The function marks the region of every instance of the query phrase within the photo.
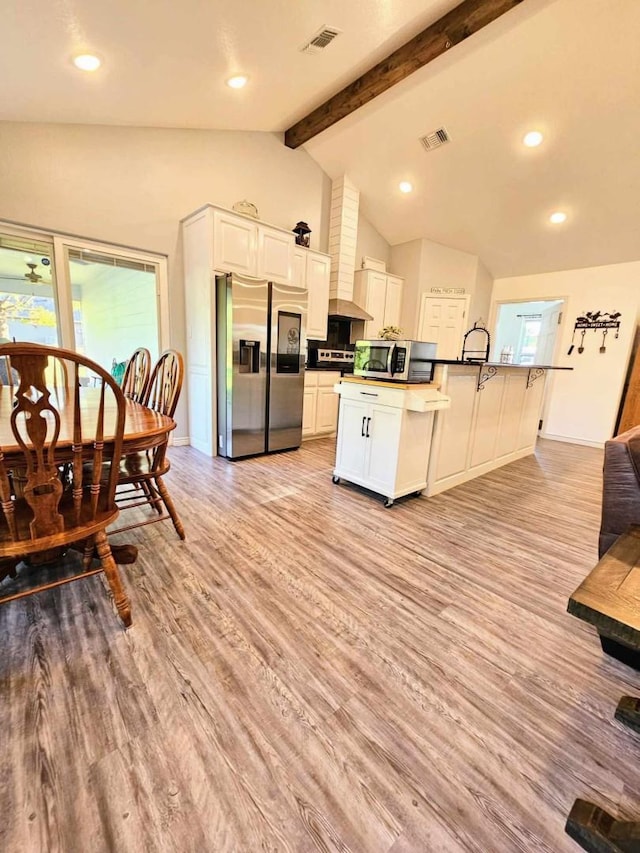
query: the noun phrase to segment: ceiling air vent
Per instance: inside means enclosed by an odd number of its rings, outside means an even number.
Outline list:
[[[448,133],[444,127],[438,129],[429,133],[423,137],[420,138],[421,143],[427,151],[434,149],[450,141]]]
[[[309,54],[316,54],[325,48],[339,35],[341,31],[331,27],[325,26],[313,36],[313,38],[300,49],[303,52]]]

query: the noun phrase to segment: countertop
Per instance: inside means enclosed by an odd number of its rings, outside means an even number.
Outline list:
[[[476,367],[516,368],[527,370],[535,369],[550,370],[573,370],[573,367],[558,366],[535,364],[527,364],[481,361],[462,361],[458,359],[440,359],[436,358],[430,360],[435,364]]]
[[[533,369],[556,370],[573,370],[573,367],[536,364],[525,364],[513,363],[474,361],[462,361],[458,359],[443,359],[436,358],[428,360],[434,364],[439,365],[444,365],[478,367],[487,366],[506,368]],[[326,371],[337,372],[353,374],[353,367],[351,364],[348,369],[329,365],[327,366],[305,367],[305,371]]]

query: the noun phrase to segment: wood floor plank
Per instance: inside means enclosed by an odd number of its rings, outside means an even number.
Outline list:
[[[133,628],[123,632],[99,577],[0,607],[0,728],[10,735],[0,753],[0,850],[16,853],[80,850],[99,851],[200,851],[218,853],[349,851],[353,853],[571,853],[576,847],[564,832],[565,816],[577,796],[627,818],[640,812],[640,740],[612,718],[620,695],[640,695],[640,674],[603,655],[592,629],[566,614],[566,599],[597,561],[602,451],[542,441],[536,454],[432,498],[399,500],[390,511],[365,489],[331,482],[334,439],[307,442],[300,450],[236,462],[207,458],[190,448],[172,448],[167,485],[184,521],[188,539],[179,541],[171,524],[150,525],[113,537],[139,545],[138,563],[121,569],[132,601]]]

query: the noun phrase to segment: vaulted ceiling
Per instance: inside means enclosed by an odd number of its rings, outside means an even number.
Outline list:
[[[361,210],[392,245],[421,237],[478,254],[496,277],[640,259],[637,231],[640,211],[640,50],[640,1],[632,0],[524,0],[519,6],[306,144],[306,150],[332,178],[346,172],[361,190]],[[0,52],[0,120],[253,130],[281,132],[457,4],[448,0],[272,0],[184,1],[180,4],[88,0],[74,6],[73,1],[11,3],[3,12],[3,48]],[[343,32],[318,55],[304,55],[299,48],[326,24]],[[104,61],[98,72],[83,75],[70,64],[73,53],[95,51]],[[432,151],[425,151],[418,138],[444,126],[452,141]],[[524,133],[534,128],[544,133],[543,145],[531,150],[521,145]],[[233,92],[224,81],[236,71],[250,75],[246,89]],[[548,215],[559,208],[569,215],[563,226],[550,226]],[[400,180],[410,180],[415,190],[404,196],[397,190]]]

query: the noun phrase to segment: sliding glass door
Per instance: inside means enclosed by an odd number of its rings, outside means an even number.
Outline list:
[[[95,361],[118,378],[126,361],[137,347],[147,347],[154,361],[159,354],[158,291],[156,265],[126,257],[90,250],[67,247],[65,253],[71,290],[76,349]]]
[[[136,348],[146,347],[154,360],[169,344],[167,266],[163,256],[58,234],[49,234],[0,221],[0,341],[26,341],[64,347],[82,352],[119,378],[126,362]]]

